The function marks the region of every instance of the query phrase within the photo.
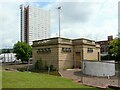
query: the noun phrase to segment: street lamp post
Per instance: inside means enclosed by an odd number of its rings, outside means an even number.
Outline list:
[[[60,6],[56,9],[58,9],[58,15],[59,17],[58,16],[59,20],[59,38],[60,36],[60,14],[61,6]]]

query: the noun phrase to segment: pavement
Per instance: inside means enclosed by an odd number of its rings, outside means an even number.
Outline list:
[[[68,69],[66,70],[61,70],[59,71],[62,77],[63,77],[74,80],[74,81],[82,78],[80,76],[80,71],[82,70],[78,69]]]
[[[69,69],[65,70],[61,70],[58,72],[62,75],[61,76],[66,78],[71,79],[76,82],[82,84],[86,85],[91,86],[102,88],[106,88],[110,85],[113,86],[117,86],[118,88],[118,77],[116,76],[110,77],[109,79],[106,77],[99,77],[87,75],[81,73],[81,69]]]

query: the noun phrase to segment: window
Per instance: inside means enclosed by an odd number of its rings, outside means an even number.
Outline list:
[[[37,50],[37,53],[50,53],[51,52],[51,48],[41,48]]]
[[[93,52],[93,48],[88,48],[87,51],[88,53],[92,53]]]
[[[71,52],[71,48],[64,48],[63,46],[62,51],[63,52]]]

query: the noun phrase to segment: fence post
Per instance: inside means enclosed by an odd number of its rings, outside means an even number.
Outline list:
[[[81,63],[82,64],[81,71],[81,81],[83,84],[83,59]]]

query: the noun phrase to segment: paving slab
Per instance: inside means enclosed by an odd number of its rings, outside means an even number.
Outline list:
[[[99,77],[87,75],[81,73],[81,69],[69,69],[67,70],[61,70],[59,71],[62,77],[68,78],[71,79],[76,82],[84,84],[89,86],[93,86],[101,88],[106,88],[110,85],[114,86],[118,86],[118,80],[117,76],[111,77],[109,77],[109,79],[106,77]]]

